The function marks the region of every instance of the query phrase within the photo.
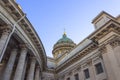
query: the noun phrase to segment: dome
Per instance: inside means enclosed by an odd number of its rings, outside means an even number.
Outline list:
[[[73,42],[70,38],[69,39],[65,33],[64,33],[61,39],[58,40],[57,43],[73,43]]]
[[[71,39],[67,37],[66,33],[64,33],[62,37],[62,38],[59,39],[56,43],[53,48],[52,53],[54,57],[54,58],[58,58],[64,55],[65,54],[69,53],[76,45]]]

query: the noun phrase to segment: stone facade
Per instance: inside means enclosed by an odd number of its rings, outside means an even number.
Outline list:
[[[28,20],[24,13],[19,6],[14,0],[1,0],[0,3],[0,80],[119,80],[120,78],[120,47],[120,16],[116,17],[114,17],[104,11],[99,14],[92,22],[93,23],[95,27],[95,31],[78,44],[77,45],[70,39],[64,34],[64,38],[60,39],[57,44],[54,45],[53,52],[54,58],[47,57],[44,48],[40,39],[33,27],[31,23]],[[61,54],[59,57],[59,53]],[[60,43],[63,42],[63,44]]]

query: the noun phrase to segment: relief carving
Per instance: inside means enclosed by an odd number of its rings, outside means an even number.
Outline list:
[[[92,59],[89,59],[87,62],[87,63],[89,66],[92,65]]]
[[[120,46],[120,38],[116,37],[118,38],[115,38],[111,40],[110,40],[109,44],[113,47],[112,48],[118,47],[116,46]]]
[[[106,49],[105,45],[99,49],[100,53],[102,54],[107,53],[107,49]]]

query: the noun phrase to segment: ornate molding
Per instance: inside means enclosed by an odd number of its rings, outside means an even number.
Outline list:
[[[86,62],[88,64],[86,65],[90,65],[88,66],[92,65],[92,59],[90,59]]]
[[[8,35],[12,30],[12,29],[10,24],[6,25],[1,27],[1,28],[3,32],[2,31],[2,35]]]
[[[99,48],[99,52],[102,54],[107,53],[107,50],[105,46],[106,45],[102,46],[103,47]]]
[[[75,72],[80,71],[81,70],[81,66],[80,66],[76,68]]]
[[[27,50],[27,45],[23,43],[24,44],[21,44],[19,45],[21,49],[23,49]]]
[[[118,34],[120,34],[120,24],[114,20],[112,20],[108,21],[105,25],[102,26],[104,27],[102,27],[95,32],[94,31],[94,35],[90,36],[92,40],[98,41],[100,39],[112,31]]]
[[[50,73],[55,73],[55,70],[53,69],[48,69],[48,68],[44,71]]]
[[[118,47],[116,46],[120,46],[120,37],[117,37],[109,41],[109,43],[112,47],[113,48]]]

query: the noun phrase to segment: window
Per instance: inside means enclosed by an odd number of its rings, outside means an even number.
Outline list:
[[[87,70],[86,68],[84,71],[85,78],[88,79],[90,77],[89,72],[88,68]]]
[[[79,80],[79,75],[77,74],[74,75],[75,79],[75,80]]]
[[[103,68],[101,63],[99,63],[95,65],[96,73],[97,74],[99,74],[103,72]]]
[[[68,77],[67,80],[70,80],[70,77]]]

